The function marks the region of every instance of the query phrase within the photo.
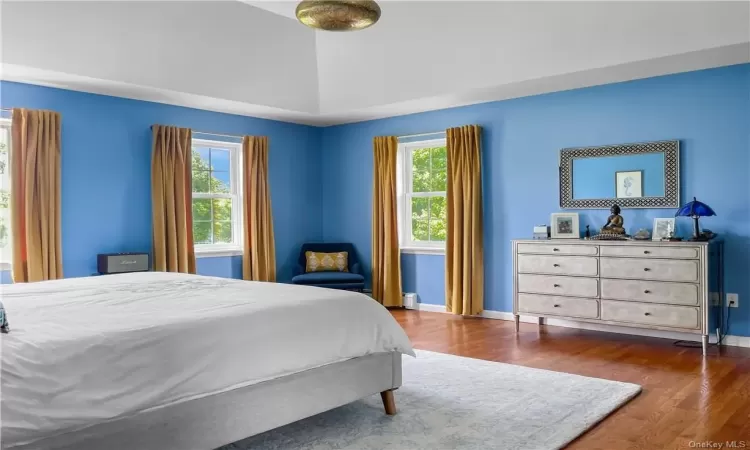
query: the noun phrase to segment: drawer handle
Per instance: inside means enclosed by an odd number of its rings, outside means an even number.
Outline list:
[[[555,304],[554,303],[553,307],[557,308],[561,306],[559,304]]]
[[[560,265],[558,264],[553,264],[553,267],[560,267]]]
[[[649,316],[652,314],[649,312],[644,313],[645,316]]]
[[[554,253],[555,252],[558,252],[560,250],[557,248],[553,248]]]
[[[644,271],[648,272],[649,271],[652,269],[648,268],[644,268]]]
[[[645,295],[646,294],[650,294],[652,292],[649,290],[644,290]]]
[[[651,252],[647,250],[646,251],[645,249],[644,254],[650,254]]]
[[[554,284],[553,287],[557,288],[562,287],[558,284]]]

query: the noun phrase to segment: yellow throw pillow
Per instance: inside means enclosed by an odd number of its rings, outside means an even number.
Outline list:
[[[306,260],[306,272],[318,272],[331,271],[348,272],[348,252],[327,253],[307,251],[305,252]]]

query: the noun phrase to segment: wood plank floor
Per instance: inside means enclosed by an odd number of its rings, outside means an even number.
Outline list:
[[[458,317],[447,314],[393,309],[392,314],[407,332],[415,348],[513,364],[639,384],[644,388],[639,396],[572,443],[568,449],[644,449],[648,450],[700,448],[691,443],[717,442],[727,448],[726,441],[737,441],[736,448],[750,448],[750,349],[732,347],[710,348],[708,356],[704,360],[699,349],[676,347],[671,340],[632,336],[522,323],[519,334],[515,334],[513,321]]]

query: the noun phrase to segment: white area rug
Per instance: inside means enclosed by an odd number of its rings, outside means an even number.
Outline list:
[[[459,449],[484,450],[488,449],[541,450],[561,448],[638,394],[642,388],[637,385],[424,351],[418,351],[418,358],[404,357],[403,385],[395,394],[398,412],[397,416],[385,416],[379,394],[224,447],[222,449],[324,450],[331,449],[366,450],[395,449]]]

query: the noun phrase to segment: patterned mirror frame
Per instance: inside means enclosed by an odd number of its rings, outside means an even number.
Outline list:
[[[568,148],[560,150],[560,208],[565,209],[609,209],[615,202],[622,208],[676,208],[680,207],[679,198],[679,141],[674,139],[669,141],[662,141],[594,147]],[[585,199],[573,199],[573,160],[580,158],[641,154],[647,153],[664,153],[664,171],[665,195],[661,197],[617,198]]]

